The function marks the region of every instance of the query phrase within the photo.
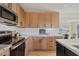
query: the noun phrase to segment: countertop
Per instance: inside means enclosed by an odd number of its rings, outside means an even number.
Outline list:
[[[8,49],[13,45],[10,44],[0,44],[0,52],[4,52],[3,51]]]
[[[78,55],[79,55],[79,49],[73,46],[74,45],[75,45],[79,46],[79,39],[72,39],[74,40],[70,39],[56,39],[57,43],[58,42],[65,47],[70,50],[74,53]]]

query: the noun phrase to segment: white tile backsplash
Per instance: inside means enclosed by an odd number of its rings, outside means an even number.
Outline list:
[[[18,32],[22,35],[39,35],[39,29],[41,28],[18,28],[17,31]],[[46,29],[46,33],[49,35],[57,35],[59,33],[59,29],[57,28],[44,28]]]

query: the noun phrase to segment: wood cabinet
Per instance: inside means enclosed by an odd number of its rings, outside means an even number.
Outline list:
[[[39,13],[38,20],[38,28],[44,28],[45,26],[45,14],[43,13]]]
[[[51,28],[52,26],[52,14],[50,13],[45,13],[45,22],[44,20],[45,24],[46,29],[47,28]]]
[[[48,40],[48,50],[56,50],[56,38],[54,37],[49,37]]]
[[[32,46],[33,42],[32,44],[33,40],[32,42],[32,37],[30,37],[26,39],[25,42],[25,55],[28,55],[28,52],[31,50],[33,50],[33,44]]]
[[[38,36],[34,36],[30,38],[29,39],[29,43],[28,43],[30,47],[29,46],[29,50],[56,50],[56,38],[54,37],[44,37]]]
[[[16,14],[17,12],[17,5],[19,4],[13,3],[12,4],[12,9]]]
[[[33,40],[33,50],[41,50],[41,39],[38,38],[40,37],[34,37],[32,38]]]
[[[16,3],[12,3],[12,9],[18,16],[18,22],[17,26],[20,27],[26,27],[26,13],[22,7],[18,4]]]
[[[57,12],[53,12],[51,16],[52,16],[52,17],[51,23],[52,21],[51,25],[52,23],[52,28],[56,28],[59,27],[59,13]]]
[[[17,26],[19,27],[32,28],[55,28],[59,27],[59,13],[57,12],[50,12],[52,13],[48,12],[39,12],[41,13],[35,12],[28,12],[24,11],[24,10],[20,5],[16,3],[12,3],[12,5],[11,9],[16,13],[17,13],[18,17],[18,22]],[[6,6],[8,6],[8,3],[5,3]]]
[[[57,28],[59,25],[59,13],[57,12],[47,13],[49,12],[43,13],[39,13],[29,12],[29,26],[27,27],[32,28]],[[27,16],[26,21],[28,21],[28,17]],[[27,11],[26,14],[27,15],[28,15]]]
[[[45,37],[33,37],[33,50],[47,50],[47,38]]]
[[[47,45],[48,40],[48,37],[41,37],[41,49],[44,50],[48,50],[48,45],[47,47],[48,43]]]
[[[37,28],[38,24],[38,14],[36,13],[30,13],[29,22],[29,27],[32,28]]]
[[[33,50],[47,50],[47,38],[45,37],[33,37]]]
[[[25,27],[27,28],[31,27],[29,26],[30,22],[29,21],[30,15],[31,14],[27,13],[25,15],[25,21],[26,19],[25,23],[26,23]]]
[[[5,50],[1,52],[0,51],[0,56],[10,56],[10,49],[6,50]]]

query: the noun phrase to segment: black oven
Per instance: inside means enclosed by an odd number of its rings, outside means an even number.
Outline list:
[[[12,45],[11,50],[11,54],[9,55],[14,56],[24,56],[25,54],[25,45],[24,38],[20,40],[13,44]]]

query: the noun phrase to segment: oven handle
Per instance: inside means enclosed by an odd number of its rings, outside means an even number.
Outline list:
[[[24,43],[24,40],[11,47],[11,50],[15,49],[23,43]]]

